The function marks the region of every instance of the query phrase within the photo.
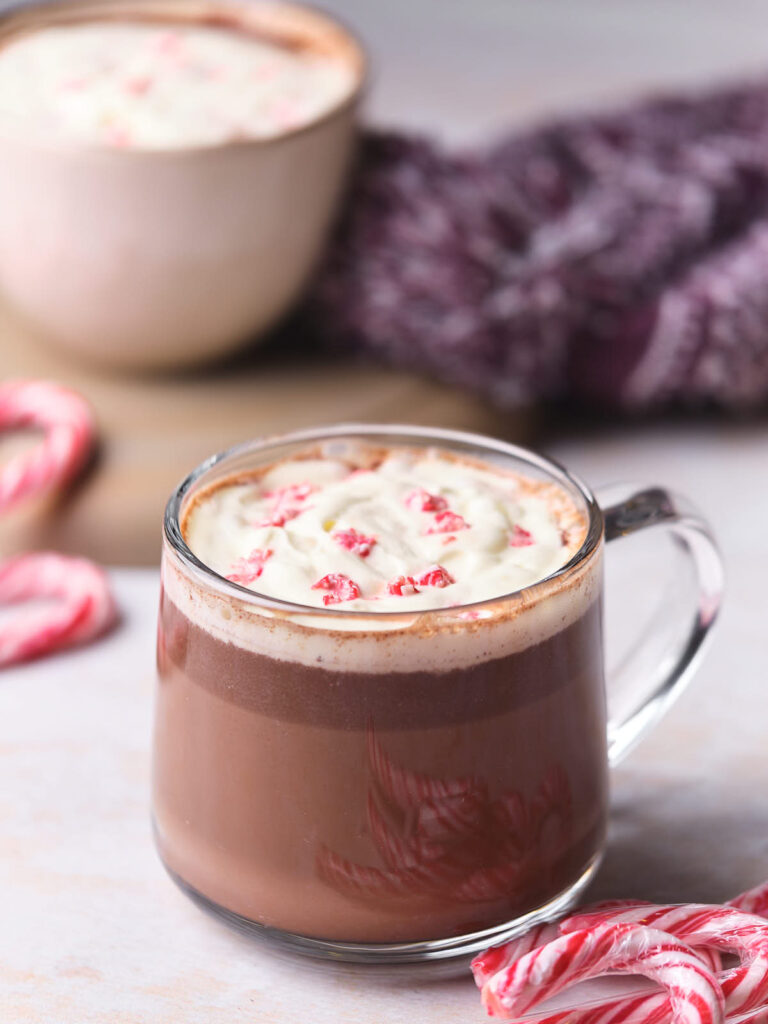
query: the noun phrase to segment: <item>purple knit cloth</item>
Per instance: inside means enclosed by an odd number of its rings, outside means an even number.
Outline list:
[[[578,117],[515,136],[479,155],[448,154],[428,141],[394,135],[367,134],[345,216],[309,303],[310,323],[320,324],[326,342],[473,388],[506,408],[542,399],[637,410],[676,405],[749,409],[768,399],[768,83],[694,97],[658,100],[604,116]]]

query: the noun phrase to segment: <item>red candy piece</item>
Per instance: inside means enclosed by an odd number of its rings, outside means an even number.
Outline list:
[[[139,96],[146,94],[152,86],[153,82],[151,76],[142,75],[129,78],[125,84],[125,89],[128,94]]]
[[[510,546],[515,548],[531,546],[535,543],[532,534],[517,524],[515,524],[513,531],[510,537]]]
[[[373,547],[377,542],[375,537],[363,535],[351,527],[349,530],[336,531],[331,536],[341,547],[363,558],[368,557]]]
[[[307,483],[286,486],[267,493],[265,497],[272,500],[272,509],[270,515],[265,519],[255,524],[258,527],[273,526],[282,527],[289,521],[295,518],[308,507],[301,505],[314,490],[313,486]]]
[[[324,577],[312,586],[312,590],[325,590],[329,592],[323,596],[323,602],[325,606],[356,599],[361,597],[361,590],[357,583],[347,576],[339,573],[331,573]]]
[[[442,588],[455,583],[455,579],[441,566],[433,565],[417,577],[400,575],[391,580],[387,585],[388,593],[394,596],[411,596],[420,592],[420,587],[435,587]]]
[[[294,508],[292,509],[286,509],[272,512],[269,517],[255,524],[258,528],[268,526],[283,527],[289,521],[297,517],[302,510]]]
[[[425,534],[453,533],[470,528],[470,524],[467,523],[462,516],[449,510],[439,511],[435,516],[435,525],[427,530]]]
[[[439,565],[434,565],[421,574],[415,581],[419,586],[428,586],[442,588],[455,583],[455,579],[448,573],[446,569]]]
[[[420,592],[415,584],[416,582],[412,576],[408,576],[400,575],[391,580],[387,586],[388,594],[395,596],[412,596]]]
[[[273,549],[255,549],[245,558],[238,559],[232,566],[232,573],[226,576],[227,580],[244,585],[248,585],[261,576],[265,564],[273,554]]]
[[[410,493],[405,499],[405,503],[409,508],[426,512],[438,512],[447,509],[448,505],[447,501],[444,497],[432,494],[423,489],[419,488]]]
[[[313,493],[314,489],[313,485],[309,483],[303,483],[282,487],[266,494],[265,497],[271,499],[277,504],[290,504],[303,501]]]

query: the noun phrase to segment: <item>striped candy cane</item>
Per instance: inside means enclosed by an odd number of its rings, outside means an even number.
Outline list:
[[[456,797],[463,797],[473,801],[485,798],[485,787],[479,782],[470,778],[455,778],[439,779],[400,767],[391,759],[376,736],[373,728],[369,726],[367,732],[368,754],[373,774],[387,798],[396,806],[403,808],[418,808],[426,801],[444,802]]]
[[[115,622],[116,612],[106,575],[99,567],[86,560],[66,557],[52,553],[38,553],[19,556],[0,564],[0,605],[11,605],[37,598],[54,600],[55,606],[19,611],[0,627],[0,668],[63,648],[83,643],[105,632]]]
[[[549,942],[558,936],[559,932],[556,923],[547,922],[533,927],[523,934],[508,941],[502,945],[488,949],[474,958],[471,964],[471,968],[476,985],[481,989],[494,974],[507,967],[525,955]]]
[[[719,977],[729,1015],[742,1013],[768,1003],[768,921],[731,907],[697,904],[650,906],[582,913],[573,916],[560,923],[561,933],[575,932],[606,923],[636,923],[655,928],[672,934],[693,948],[711,946],[718,950],[739,953],[742,963],[737,967],[721,973]]]
[[[667,1024],[671,1011],[669,997],[663,993],[607,1000],[597,1005],[557,1012],[537,1020],[537,1024]],[[494,974],[550,941],[559,933],[556,924],[543,924],[500,946],[488,950],[476,957],[472,964],[473,977],[480,989]],[[585,907],[564,924],[564,930],[588,926],[598,920],[611,920],[611,912],[633,911],[654,906],[644,901],[628,899],[624,900],[608,900]],[[768,918],[768,882],[735,897],[725,906]],[[724,982],[729,991],[729,1005],[735,1005],[740,991],[742,998],[751,980],[759,983],[746,1003],[753,1004],[761,999],[762,983],[759,960],[746,977],[742,974],[742,986],[733,981],[733,972],[729,972]],[[728,1024],[768,1024],[768,1005],[756,1010],[729,1010]],[[720,953],[715,949],[702,946],[695,949],[697,954],[716,975],[721,969]],[[674,931],[674,927],[664,926],[666,930]],[[656,924],[664,924],[661,918]],[[644,920],[641,913],[637,919]]]
[[[491,977],[482,988],[483,1002],[491,1015],[508,1016],[527,1012],[537,1005],[577,983],[609,973],[639,974],[659,983],[668,993],[671,1024],[724,1024],[724,997],[717,980],[692,949],[673,936],[654,928],[628,922],[624,923],[606,923],[568,933],[525,955]]]
[[[0,384],[0,432],[31,427],[44,431],[43,439],[29,451],[15,456],[0,469],[0,512],[26,498],[52,490],[68,481],[86,462],[94,446],[94,426],[90,411],[84,400],[74,392],[53,383],[30,380],[12,380]]]
[[[12,605],[39,598],[55,602],[53,607],[20,610],[0,627],[0,668],[87,641],[106,631],[116,618],[116,611],[105,573],[91,562],[46,552],[19,556],[0,563],[0,605]],[[0,431],[37,427],[45,433],[42,440],[30,450],[14,457],[0,468],[0,513],[25,499],[52,491],[69,481],[85,464],[94,447],[94,425],[89,408],[82,398],[70,390],[49,382],[30,380],[13,380],[0,384]]]
[[[728,905],[746,912],[768,918],[768,881],[741,894],[729,902]]]

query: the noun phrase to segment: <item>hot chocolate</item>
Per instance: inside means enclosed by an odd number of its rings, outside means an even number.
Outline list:
[[[207,900],[254,923],[321,940],[365,944],[439,940],[494,928],[543,906],[578,884],[602,848],[607,802],[606,736],[600,608],[601,548],[575,559],[586,534],[586,513],[566,487],[439,451],[367,448],[355,442],[344,454],[314,449],[188,491],[178,526],[190,556],[183,559],[167,543],[164,557],[153,805],[160,853],[172,873]]]
[[[279,45],[281,41],[213,25],[110,20],[106,19],[43,27],[10,40],[0,48],[0,129],[15,136],[83,145],[138,149],[163,149],[215,145],[235,140],[269,138],[308,125],[349,97],[355,85],[355,71],[345,62],[311,50]]]

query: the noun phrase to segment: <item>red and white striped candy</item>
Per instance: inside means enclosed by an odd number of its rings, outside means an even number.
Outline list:
[[[476,956],[471,963],[471,968],[476,985],[481,989],[492,976],[532,951],[551,941],[560,934],[556,923],[547,922],[535,926],[524,933],[499,946],[493,947]]]
[[[411,867],[394,870],[386,870],[373,866],[357,864],[323,846],[316,857],[316,866],[320,876],[336,889],[369,899],[373,897],[413,897],[414,893],[437,893],[444,896],[446,881],[432,864],[415,864]]]
[[[59,487],[73,477],[88,459],[94,445],[94,426],[89,407],[79,395],[54,383],[31,380],[12,380],[0,384],[0,431],[35,427],[44,431],[44,438],[30,450],[14,457],[0,468],[0,512],[24,499]]]
[[[632,899],[610,899],[590,904],[579,909],[573,914],[563,919],[561,931],[575,930],[568,926],[577,919],[586,918],[583,927],[589,927],[589,921],[603,920],[613,920],[612,912],[656,907],[657,905],[648,901]],[[722,968],[722,960],[720,954],[716,949],[704,946],[696,948],[696,953],[716,975]]]
[[[668,997],[664,994],[650,994],[630,998],[624,997],[611,999],[597,1005],[557,1012],[537,1019],[537,1024],[667,1024],[671,1010]],[[524,934],[500,946],[489,949],[475,958],[472,963],[472,971],[477,985],[481,989],[491,976],[533,950],[552,940],[559,932],[556,924],[542,924],[534,927]],[[583,927],[600,919],[609,920],[608,912],[625,911],[654,906],[646,901],[628,899],[624,900],[607,900],[586,907],[569,919],[563,928]],[[768,883],[764,883],[734,898],[726,906],[768,918]],[[739,1012],[737,1017],[730,1013],[728,1019],[735,1024],[768,1024],[768,1006],[755,1011]],[[697,954],[716,975],[721,969],[720,953],[703,945],[695,950]]]
[[[664,993],[631,997],[623,997],[576,1010],[572,1009],[559,1011],[536,1019],[536,1024],[669,1024],[671,1011],[669,997]]]
[[[485,788],[482,783],[471,778],[454,778],[440,779],[408,770],[399,766],[390,758],[377,738],[373,728],[367,729],[368,756],[373,775],[383,791],[395,806],[405,809],[410,808],[418,808],[426,800],[445,801],[453,797],[463,796],[469,799],[485,799]]]
[[[768,1006],[764,1006],[759,1009],[751,1012],[746,1015],[733,1018],[728,1018],[729,1024],[768,1024]]]
[[[577,914],[561,923],[560,930],[564,933],[601,925],[605,922],[620,923],[637,923],[670,933],[694,948],[710,946],[719,950],[738,953],[742,961],[738,967],[722,972],[719,977],[729,1014],[742,1013],[768,1003],[768,922],[758,917],[730,907],[699,904],[680,905],[652,906],[609,910],[596,913]]]
[[[330,573],[312,585],[311,589],[328,591],[323,596],[323,604],[327,606],[357,599],[362,595],[359,585],[347,575],[340,573]]]
[[[426,837],[416,834],[404,838],[385,818],[378,806],[372,793],[369,793],[367,802],[368,820],[370,830],[379,851],[388,867],[396,871],[414,868],[421,864],[439,858],[443,852],[442,847]]]
[[[768,918],[768,881],[737,896],[733,900],[729,901],[728,905],[737,909],[760,916]]]
[[[667,1024],[670,1020],[670,1007],[668,998],[664,993],[656,995],[617,999],[577,1011],[571,1010],[559,1011],[550,1015],[537,1017],[535,1024]],[[726,1016],[726,1024],[768,1024],[768,1005],[757,1010],[749,1011],[746,1015]]]
[[[20,611],[0,624],[0,668],[85,642],[105,632],[116,620],[116,611],[105,572],[90,561],[45,552],[18,556],[0,563],[0,605],[13,605],[36,599],[55,601],[55,606]]]
[[[715,977],[692,950],[675,937],[653,928],[631,923],[606,923],[566,934],[529,953],[495,974],[487,981],[482,990],[483,1002],[491,1015],[508,1017],[524,1013],[574,984],[609,973],[638,974],[654,980],[667,990],[671,1013],[670,1024],[722,1024],[725,1018],[723,993]]]

